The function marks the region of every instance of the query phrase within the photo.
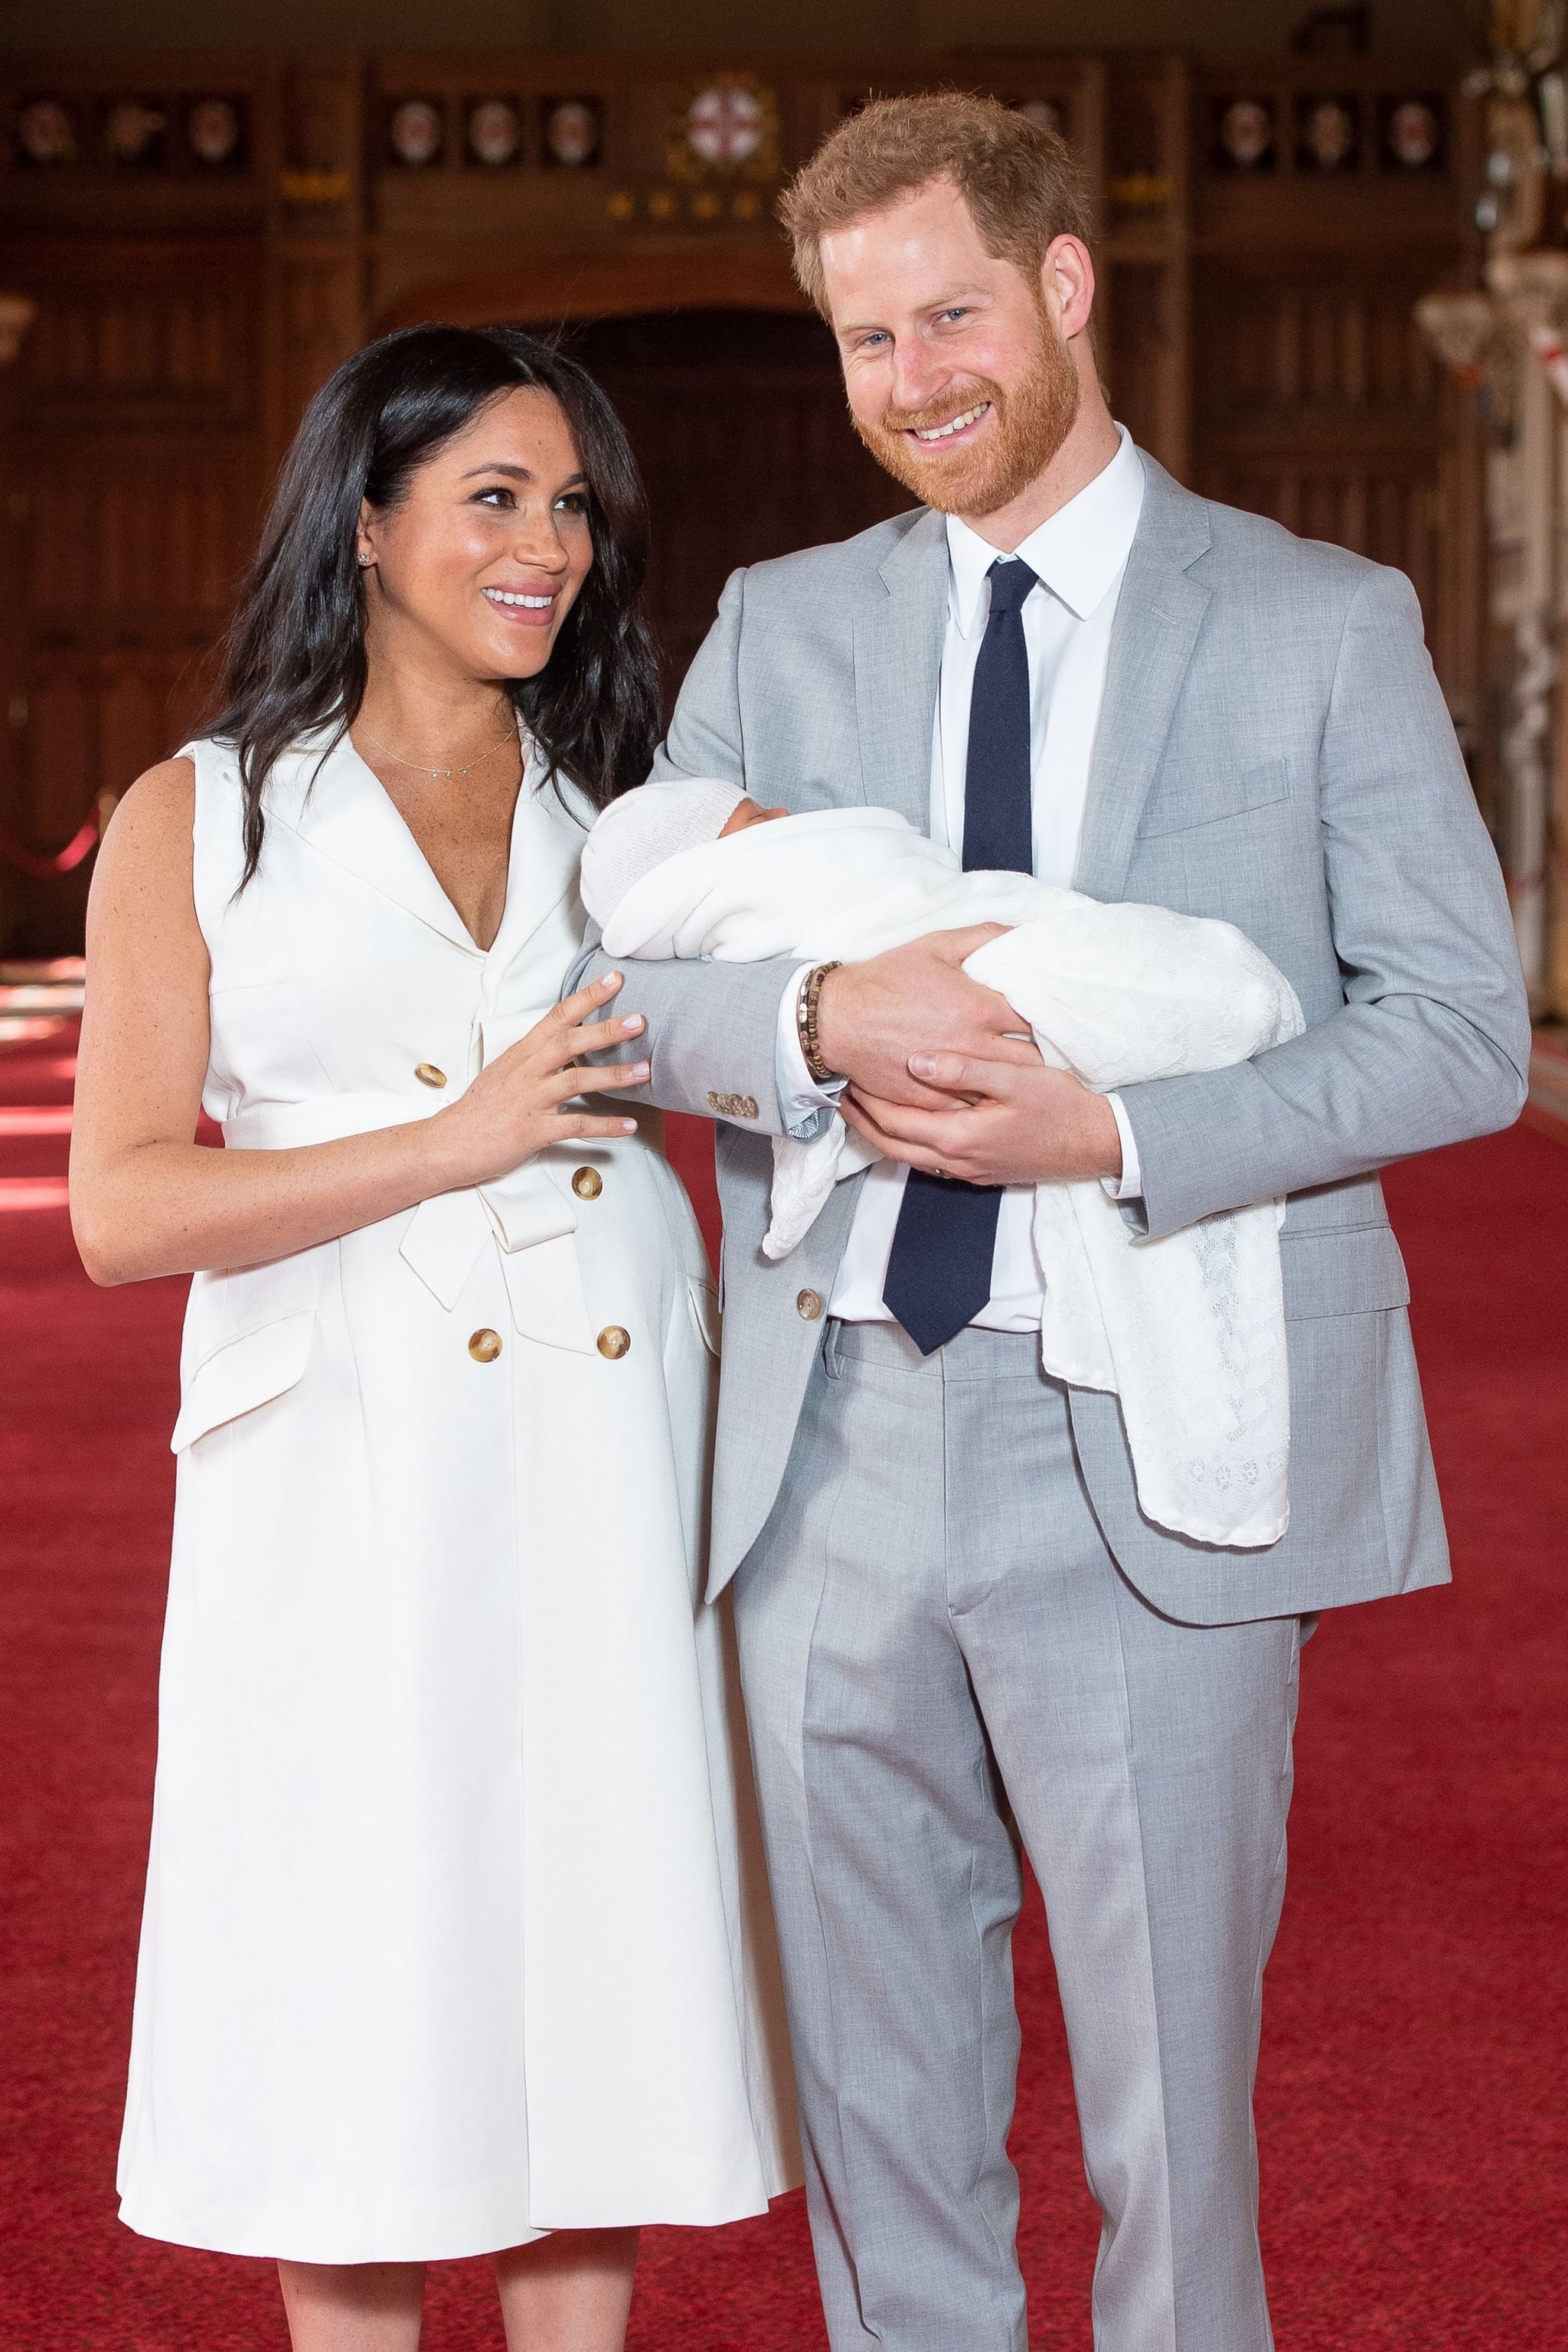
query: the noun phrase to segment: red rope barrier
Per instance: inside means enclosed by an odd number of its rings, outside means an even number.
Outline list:
[[[0,829],[0,856],[32,878],[47,878],[68,873],[83,861],[99,841],[100,829],[99,814],[96,808],[64,848],[52,855],[42,855],[26,849]]]

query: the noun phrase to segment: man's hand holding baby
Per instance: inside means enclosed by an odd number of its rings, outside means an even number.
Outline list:
[[[847,1091],[839,1106],[847,1123],[889,1159],[973,1183],[1013,1185],[1121,1178],[1123,1153],[1114,1115],[1104,1098],[1089,1091],[1071,1075],[1037,1062],[1032,1067],[952,1054],[910,1056],[910,1068],[940,1108],[920,1108]]]
[[[1065,1072],[1046,1066],[1011,1005],[963,972],[963,962],[1003,927],[988,925],[933,934],[860,963],[846,963],[826,976],[818,1001],[817,1032],[823,1061],[850,1081],[839,1107],[847,1123],[889,1158],[981,1184],[1068,1181],[1121,1176],[1121,1139],[1110,1106]]]

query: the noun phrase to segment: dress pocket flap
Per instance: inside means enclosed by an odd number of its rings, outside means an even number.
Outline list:
[[[595,1328],[588,1311],[574,1237],[564,1232],[526,1248],[503,1252],[500,1264],[511,1307],[513,1324],[520,1335],[545,1346],[591,1356],[596,1346]]]
[[[1298,1320],[1405,1307],[1410,1299],[1408,1277],[1395,1237],[1386,1224],[1292,1233],[1287,1228],[1279,1236],[1286,1318]]]
[[[699,1334],[709,1352],[716,1358],[720,1355],[721,1337],[721,1312],[713,1285],[696,1277],[689,1277],[689,1302],[692,1318]]]
[[[187,1381],[170,1449],[177,1454],[205,1434],[285,1392],[299,1381],[306,1369],[316,1319],[313,1307],[283,1316],[227,1341],[205,1357]]]

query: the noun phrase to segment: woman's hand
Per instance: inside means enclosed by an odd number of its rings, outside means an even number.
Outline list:
[[[643,1023],[593,1020],[622,985],[613,974],[553,1010],[444,1112],[332,1142],[275,1150],[210,1150],[193,1141],[209,1055],[208,960],[193,898],[194,767],[186,758],[148,772],[122,800],[99,853],[88,914],[89,993],[80,1042],[71,1160],[72,1218],[86,1270],[100,1284],[255,1265],[300,1252],[407,1210],[435,1194],[468,1187],[510,1171],[548,1141],[624,1134],[632,1122],[562,1108],[587,1083],[595,1093],[635,1083],[643,1066],[584,1072],[571,1066],[580,1054],[625,1045]]]
[[[622,987],[622,975],[612,971],[570,997],[547,1013],[521,1040],[485,1067],[458,1100],[427,1122],[426,1132],[452,1189],[487,1182],[509,1172],[547,1145],[582,1139],[618,1138],[636,1131],[637,1121],[563,1108],[586,1091],[597,1094],[646,1081],[649,1066],[643,1061],[585,1071],[576,1066],[588,1055],[624,1045],[644,1029],[643,1017],[594,1019]]]

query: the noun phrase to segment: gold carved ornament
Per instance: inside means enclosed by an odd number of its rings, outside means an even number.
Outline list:
[[[712,75],[689,84],[669,115],[665,162],[670,177],[689,184],[716,178],[762,183],[776,179],[781,168],[778,102],[774,90],[756,76],[739,72]]]

